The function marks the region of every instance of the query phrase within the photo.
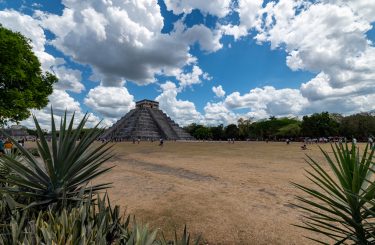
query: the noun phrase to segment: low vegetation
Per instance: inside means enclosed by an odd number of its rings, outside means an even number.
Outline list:
[[[374,222],[375,214],[375,184],[374,180],[375,172],[375,166],[373,161],[374,151],[367,146],[361,154],[353,143],[350,147],[346,144],[341,146],[337,145],[332,146],[332,155],[322,150],[322,152],[330,169],[332,174],[327,173],[318,162],[308,157],[308,163],[311,169],[306,171],[307,176],[314,187],[309,187],[294,183],[296,187],[304,192],[309,197],[303,196],[297,196],[298,203],[293,204],[309,214],[304,216],[303,224],[298,226],[328,237],[330,241],[334,241],[334,244],[374,244],[375,240],[375,226]],[[314,238],[309,238],[320,243],[325,243]]]
[[[10,155],[5,155],[0,158],[0,193],[2,197],[0,201],[0,244],[137,244],[142,245],[161,244],[188,244],[192,242],[189,234],[185,228],[180,238],[176,234],[174,239],[168,240],[156,230],[152,230],[146,225],[136,223],[135,218],[131,219],[120,212],[119,206],[112,207],[105,191],[111,183],[90,184],[92,180],[111,169],[107,167],[103,167],[103,163],[112,157],[111,147],[105,144],[95,146],[92,144],[102,132],[97,126],[91,130],[83,130],[87,119],[87,114],[73,131],[74,114],[69,122],[66,113],[60,122],[59,136],[51,109],[51,143],[47,142],[46,138],[35,116],[34,120],[38,136],[37,149],[40,158],[36,158],[33,153],[25,149],[14,140],[12,140],[19,150]]]

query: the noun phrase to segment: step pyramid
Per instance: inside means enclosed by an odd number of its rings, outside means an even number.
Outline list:
[[[151,100],[143,100],[136,102],[136,108],[130,111],[104,132],[100,139],[105,140],[111,140],[118,141],[138,139],[139,138],[143,140],[158,140],[161,138],[169,140],[190,140],[194,139],[191,135],[186,132],[166,114],[161,110],[159,108],[159,103]]]

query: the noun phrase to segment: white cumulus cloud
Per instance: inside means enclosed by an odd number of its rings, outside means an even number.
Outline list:
[[[203,50],[210,52],[215,51],[221,48],[220,40],[221,34],[202,25],[196,25],[188,29],[182,24],[176,24],[175,30],[168,34],[161,33],[164,23],[157,0],[127,1],[94,1],[85,0],[81,1],[63,1],[65,8],[61,16],[42,12],[36,12],[43,26],[57,36],[51,43],[65,54],[72,57],[77,62],[90,65],[93,69],[95,79],[101,81],[102,86],[122,86],[122,80],[128,80],[143,85],[155,82],[155,75],[175,75],[178,70],[191,63],[194,58],[189,52],[189,46],[197,41]]]
[[[98,87],[91,89],[84,100],[84,103],[94,111],[105,117],[114,118],[118,118],[124,115],[128,112],[135,107],[134,97],[129,94],[128,90],[124,87],[108,87],[98,86]]]
[[[230,12],[231,8],[231,0],[212,0],[208,1],[196,0],[165,0],[165,4],[166,4],[168,10],[172,10],[175,14],[179,14],[183,13],[187,14],[191,12],[192,10],[197,9],[198,9],[204,13],[208,13],[212,15],[215,15],[219,17],[224,17]]]
[[[194,103],[187,101],[177,99],[178,89],[175,83],[168,81],[161,85],[162,92],[155,100],[159,102],[159,107],[165,112],[174,120],[180,125],[184,126],[196,122],[194,123],[201,122],[202,116],[196,109]]]
[[[256,88],[249,91],[250,92],[243,95],[242,96],[239,92],[235,92],[227,96],[224,101],[226,106],[231,109],[246,109],[253,113],[254,118],[255,117],[261,118],[265,115],[274,115],[281,116],[298,115],[302,111],[304,107],[307,103],[307,99],[303,97],[298,89],[276,89],[271,86],[266,86],[262,88]]]
[[[224,97],[225,96],[225,92],[221,85],[217,86],[216,87],[214,86],[212,87],[212,91],[214,92],[216,96],[220,98],[220,97]]]

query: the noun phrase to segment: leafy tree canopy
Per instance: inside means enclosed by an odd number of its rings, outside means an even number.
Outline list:
[[[338,134],[340,124],[336,121],[336,117],[332,117],[328,112],[323,112],[321,113],[315,113],[310,116],[304,116],[302,121],[301,128],[302,134],[305,136],[313,137],[330,136],[334,136]]]
[[[237,138],[239,135],[239,130],[237,126],[238,125],[233,124],[229,124],[229,125],[225,127],[224,133],[227,138]]]
[[[57,78],[52,74],[47,72],[43,74],[41,68],[41,64],[33,52],[29,40],[19,33],[12,32],[0,25],[0,125],[4,125],[9,121],[17,122],[28,118],[30,115],[29,109],[40,109],[46,106],[48,102],[48,97],[53,91],[52,85],[57,82]]]
[[[363,140],[370,136],[373,137],[375,136],[375,117],[369,113],[359,113],[357,114],[351,115],[343,118],[341,121],[340,130],[340,134],[349,138],[353,137],[357,137]]]

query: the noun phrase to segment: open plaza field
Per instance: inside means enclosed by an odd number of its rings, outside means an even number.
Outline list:
[[[237,142],[230,144],[223,142],[165,142],[164,147],[160,148],[157,142],[142,142],[138,144],[124,142],[115,144],[116,157],[108,164],[117,166],[100,180],[113,182],[113,187],[109,192],[113,202],[122,206],[131,214],[135,214],[138,221],[147,222],[154,228],[161,228],[166,232],[172,232],[176,226],[180,231],[186,223],[190,232],[194,235],[203,232],[203,238],[211,244],[309,244],[310,242],[302,237],[310,234],[306,231],[292,226],[300,221],[302,213],[289,203],[296,203],[294,195],[301,194],[289,182],[295,182],[309,185],[303,169],[308,167],[304,160],[305,153],[327,166],[317,145],[308,145],[308,149],[304,151],[300,149],[300,143],[289,144],[272,142]],[[321,144],[323,148],[331,152],[329,144]]]

